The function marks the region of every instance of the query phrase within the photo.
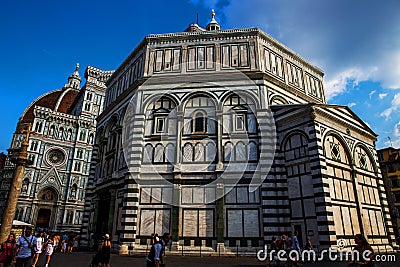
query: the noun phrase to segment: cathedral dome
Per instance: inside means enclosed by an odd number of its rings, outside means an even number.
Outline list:
[[[48,108],[54,111],[63,113],[67,113],[74,101],[79,92],[79,91],[72,89],[59,89],[45,94],[41,96],[32,102],[24,112],[21,117],[20,120],[21,123],[32,123],[34,119],[34,112],[35,106],[38,106]]]
[[[34,112],[35,106],[38,106],[50,109],[55,112],[68,113],[68,111],[72,105],[79,92],[81,79],[78,72],[79,65],[77,65],[74,73],[69,76],[68,80],[68,84],[64,85],[62,89],[55,90],[47,93],[39,97],[30,104],[25,110],[20,119],[19,123],[32,123],[35,117]]]

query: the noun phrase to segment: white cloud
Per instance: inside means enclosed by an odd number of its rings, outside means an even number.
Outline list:
[[[351,1],[343,0],[330,1],[310,0],[293,1],[287,0],[260,0],[238,1],[233,0],[223,8],[226,23],[229,28],[240,27],[260,27],[299,54],[324,70],[327,100],[346,91],[348,83],[354,81],[360,82],[369,80],[381,82],[383,88],[400,89],[400,42],[399,34],[400,17],[398,13],[400,6],[399,0],[373,1],[355,0]]]
[[[357,105],[355,102],[351,102],[346,105],[350,108]]]
[[[380,95],[379,93],[379,99],[381,100],[387,96],[389,94],[385,93],[381,93]]]
[[[380,115],[385,118],[388,119],[393,112],[398,110],[400,107],[400,93],[396,93],[391,103],[391,107],[390,107],[383,111]]]
[[[398,122],[394,127],[394,137],[399,138],[400,138],[400,122]]]
[[[369,98],[372,99],[372,97],[376,92],[376,90],[374,90],[369,93]]]
[[[368,77],[369,73],[366,73],[361,70],[362,69],[352,68],[339,73],[336,76],[329,80],[325,81],[326,98],[329,100],[333,98],[335,96],[344,92],[349,87],[354,87],[358,85],[360,81],[364,80]],[[371,97],[373,93],[371,91],[370,96]]]

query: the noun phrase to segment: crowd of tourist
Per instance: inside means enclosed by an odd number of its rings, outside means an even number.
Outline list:
[[[78,248],[78,239],[74,233],[62,233],[64,234],[41,231],[34,233],[32,228],[28,226],[25,229],[23,234],[17,240],[15,234],[11,233],[6,241],[1,244],[0,255],[0,267],[9,267],[14,260],[16,267],[35,267],[39,259],[40,255],[44,255],[45,259],[45,267],[48,267],[51,259],[52,254],[56,251],[60,251],[62,253],[71,253]]]

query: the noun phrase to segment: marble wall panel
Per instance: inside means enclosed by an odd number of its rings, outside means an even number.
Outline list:
[[[259,237],[260,235],[259,216],[259,211],[257,210],[243,210],[244,224],[244,236],[247,237]]]
[[[242,210],[228,210],[227,213],[227,233],[228,237],[242,237],[243,235],[243,229],[242,218],[243,214]]]
[[[214,214],[213,210],[199,210],[199,236],[202,237],[213,237],[214,235]]]
[[[183,210],[183,223],[182,221],[183,229],[183,235],[186,236],[198,236],[198,211],[196,210]]]

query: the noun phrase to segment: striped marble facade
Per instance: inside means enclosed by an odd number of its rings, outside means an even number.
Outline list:
[[[243,249],[262,246],[276,236],[298,229],[303,244],[309,235],[313,244],[321,248],[335,246],[338,239],[345,239],[350,244],[355,233],[364,233],[374,246],[390,247],[394,241],[382,179],[376,161],[375,141],[377,136],[347,107],[326,104],[323,86],[323,72],[259,29],[246,29],[188,32],[147,36],[118,68],[108,81],[105,111],[99,116],[83,220],[83,240],[94,232],[98,237],[108,232],[113,240],[134,250],[146,245],[152,233],[171,232],[173,241],[172,249],[179,249],[182,245],[192,247],[200,246],[233,248],[238,245]],[[236,172],[240,182],[232,188],[229,179],[213,188],[201,189],[200,185],[218,180],[231,161],[248,162],[245,168]],[[141,179],[159,179],[160,177],[172,183],[169,187],[145,186],[136,182]],[[264,181],[256,191],[249,190],[249,184],[254,174]],[[209,203],[206,199],[226,192],[225,196]],[[240,71],[241,75],[232,75],[232,68]],[[267,122],[273,118],[276,130]],[[276,140],[270,136],[272,131],[276,131]],[[228,110],[235,110],[234,116]],[[273,159],[267,160],[274,153]]]

